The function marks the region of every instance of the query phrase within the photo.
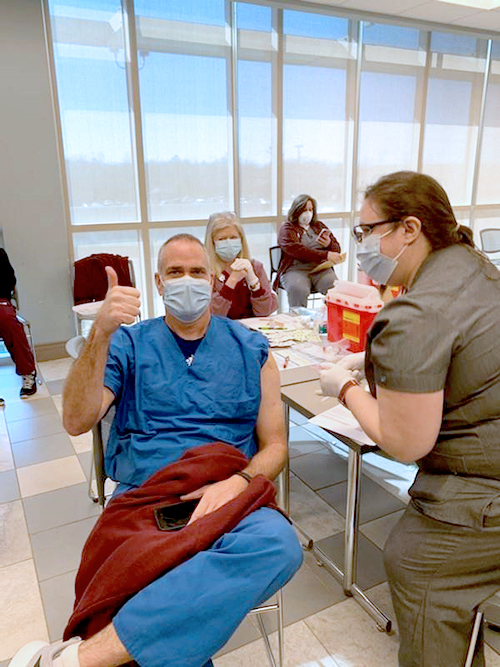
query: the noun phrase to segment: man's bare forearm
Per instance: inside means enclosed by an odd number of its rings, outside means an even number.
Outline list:
[[[282,440],[269,445],[259,451],[251,460],[245,470],[249,474],[253,476],[261,474],[273,481],[279,474],[286,464],[287,448],[286,441]]]
[[[72,435],[77,435],[91,429],[97,422],[101,415],[101,407],[103,402],[104,374],[110,339],[110,335],[103,333],[94,325],[79,357],[73,364],[65,384],[63,392],[63,423],[66,430]]]

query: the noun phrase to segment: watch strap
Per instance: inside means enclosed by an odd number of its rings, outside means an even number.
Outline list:
[[[354,379],[350,379],[343,385],[341,389],[337,399],[340,403],[346,407],[347,407],[345,400],[345,396],[349,388],[350,388],[354,386],[359,386],[359,383]]]
[[[246,480],[249,484],[253,481],[253,477],[249,474],[243,471],[237,471],[235,474],[241,477]]]

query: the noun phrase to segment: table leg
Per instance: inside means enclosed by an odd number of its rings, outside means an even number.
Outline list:
[[[358,602],[376,622],[380,629],[389,632],[392,625],[391,620],[377,608],[356,584],[357,566],[357,554],[359,523],[359,511],[361,468],[362,459],[360,454],[349,448],[348,458],[347,506],[346,511],[345,538],[343,589],[346,594],[354,597]]]
[[[278,478],[278,492],[277,497],[278,505],[288,513],[290,509],[289,488],[289,448],[290,414],[290,408],[288,404],[283,403],[284,409],[284,416],[287,444],[287,450],[285,466]]]
[[[346,510],[345,537],[344,560],[344,591],[347,595],[351,593],[351,588],[355,580],[357,565],[357,549],[359,522],[359,506],[360,484],[361,460],[360,454],[349,448],[348,455],[347,501]]]

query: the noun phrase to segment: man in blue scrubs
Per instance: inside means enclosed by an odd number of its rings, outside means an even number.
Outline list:
[[[160,250],[155,284],[165,303],[166,315],[131,326],[139,312],[140,294],[135,288],[118,286],[115,272],[108,266],[109,290],[85,346],[66,383],[63,400],[64,424],[70,435],[86,432],[103,417],[112,403],[116,403],[116,415],[106,453],[106,470],[123,491],[137,486],[192,447],[219,440],[237,447],[249,458],[246,475],[262,474],[273,480],[285,464],[286,444],[277,368],[263,336],[236,322],[210,314],[212,276],[204,246],[194,237],[182,233],[168,240]],[[264,507],[252,513],[210,547],[157,579],[126,602],[106,628],[86,641],[71,640],[55,650],[47,647],[31,651],[33,662],[16,662],[16,666],[35,664],[38,655],[43,656],[44,664],[65,667],[111,667],[134,661],[142,667],[200,667],[211,664],[210,657],[226,642],[250,609],[267,599],[293,576],[302,562],[301,548],[289,522],[277,511]],[[199,489],[184,498],[201,498],[191,522],[215,510],[245,491],[248,481],[238,473],[225,480]]]

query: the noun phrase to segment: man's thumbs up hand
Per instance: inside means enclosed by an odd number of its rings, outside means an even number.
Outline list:
[[[116,271],[110,266],[105,267],[108,280],[108,290],[103,304],[99,310],[95,323],[95,327],[104,334],[109,336],[123,324],[133,324],[140,311],[140,291],[133,287],[120,286],[118,283],[118,277]]]
[[[107,275],[108,281],[108,290],[115,286],[118,286],[118,277],[116,272],[113,267],[110,266],[106,266],[105,269]]]

